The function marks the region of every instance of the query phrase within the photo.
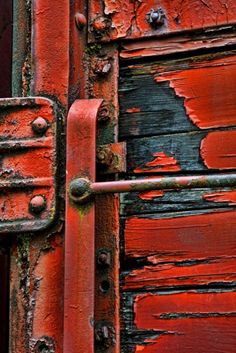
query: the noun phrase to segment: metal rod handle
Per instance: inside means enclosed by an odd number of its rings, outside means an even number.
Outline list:
[[[85,178],[78,178],[73,180],[70,185],[69,195],[72,200],[77,203],[84,203],[90,200],[95,195],[110,193],[140,192],[153,190],[188,189],[216,187],[229,187],[236,186],[236,173],[228,173],[225,174],[185,176],[163,177],[159,177],[148,179],[127,180],[103,182],[91,182]]]

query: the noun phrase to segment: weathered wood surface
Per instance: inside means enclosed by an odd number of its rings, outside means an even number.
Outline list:
[[[228,188],[209,188],[192,190],[158,190],[141,193],[128,193],[121,196],[122,231],[121,275],[123,326],[122,345],[124,352],[163,353],[183,353],[191,351],[195,353],[234,353],[236,341],[236,333],[234,329],[236,312],[236,298],[233,289],[236,282],[236,239],[235,235],[236,203],[236,190]],[[127,141],[127,156],[128,174],[126,178],[151,178],[158,173],[162,175],[182,174],[217,173],[236,169],[236,114],[236,92],[235,88],[236,72],[236,54],[229,53],[175,60],[133,64],[121,69],[120,82],[120,138]],[[185,291],[177,292],[181,287]]]
[[[213,208],[221,208],[236,205],[236,191],[229,188],[224,188],[220,189],[206,189],[184,190],[170,190],[166,191],[160,190],[151,191],[139,193],[126,193],[121,195],[121,215],[135,215],[159,212],[179,211],[188,210],[199,210]]]
[[[213,0],[194,0],[190,1],[172,0],[161,0],[159,1],[153,0],[133,1],[121,0],[98,0],[90,2],[89,13],[89,37],[90,41],[98,40],[105,41],[113,40],[121,38],[135,38],[155,36],[159,36],[164,34],[180,32],[190,30],[202,29],[214,26],[230,25],[236,22],[236,5],[234,0],[223,1]],[[156,26],[151,24],[148,20],[148,15],[151,9],[157,10],[161,8],[164,14],[164,18],[162,23]]]
[[[134,136],[149,136],[179,132],[193,131],[197,129],[206,129],[236,126],[235,112],[236,106],[236,92],[234,88],[234,84],[236,77],[236,61],[234,53],[225,54],[205,55],[191,58],[147,63],[140,63],[136,65],[131,65],[121,69],[120,82],[120,134],[121,138],[126,138]]]
[[[152,353],[156,352],[175,353],[187,353],[191,352],[202,353],[208,352],[215,353],[231,353],[235,352],[236,337],[236,331],[235,327],[236,321],[236,292],[232,289],[227,291],[209,290],[201,290],[166,292],[161,292],[138,294],[128,294],[131,298],[127,302],[127,306],[124,310],[124,320],[130,321],[129,316],[130,312],[134,313],[132,323],[129,327],[130,338],[124,346],[124,351],[130,351],[139,352]],[[132,335],[134,328],[136,331],[136,335]]]
[[[232,170],[236,168],[236,161],[235,157],[236,151],[236,128],[235,130],[213,131],[208,133],[202,132],[196,132],[156,136],[147,138],[134,139],[127,141],[127,166],[128,172],[132,172],[137,174],[146,173],[192,172],[196,172],[209,170]]]

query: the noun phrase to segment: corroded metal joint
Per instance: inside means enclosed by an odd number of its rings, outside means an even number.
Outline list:
[[[78,204],[82,204],[87,202],[90,200],[93,193],[91,187],[91,183],[88,179],[84,178],[76,178],[78,179],[74,179],[70,184],[69,191],[69,198],[74,202]]]

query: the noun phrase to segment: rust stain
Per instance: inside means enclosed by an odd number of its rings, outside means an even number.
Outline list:
[[[125,111],[128,113],[137,113],[141,111],[141,109],[136,107],[132,107],[134,108],[130,108]]]
[[[174,89],[177,96],[184,98],[184,105],[188,116],[193,124],[202,129],[231,126],[236,125],[236,117],[235,113],[236,107],[236,90],[235,92],[236,69],[235,56],[227,58],[220,58],[199,64],[195,63],[187,70],[159,73],[155,78],[156,82],[164,82],[169,81],[170,87]]]
[[[134,170],[134,173],[145,173],[158,172],[167,171],[165,172],[174,171],[180,171],[181,169],[178,163],[174,157],[172,156],[168,156],[166,153],[162,152],[158,152],[153,154],[154,160],[151,161],[146,163],[143,167],[139,167]]]
[[[229,204],[227,205],[236,205],[236,191],[234,190],[230,190],[232,191],[223,191],[212,193],[207,193],[203,195],[203,199],[210,202],[225,202]]]
[[[200,150],[200,154],[204,163],[207,168],[212,169],[221,169],[219,170],[228,169],[236,169],[236,130],[230,131],[226,131],[217,131],[208,133],[206,137],[202,140]]]

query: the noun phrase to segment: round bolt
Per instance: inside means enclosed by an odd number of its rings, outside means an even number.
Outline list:
[[[29,207],[31,212],[35,214],[38,214],[45,210],[46,206],[46,200],[43,196],[39,195],[35,195],[30,201]]]
[[[88,180],[84,178],[74,179],[70,184],[69,193],[70,199],[77,203],[82,203],[88,201],[92,193],[89,180]]]
[[[164,25],[166,16],[162,8],[156,9],[158,10],[151,9],[149,13],[148,12],[146,16],[147,20],[147,21],[150,25],[154,27],[158,27]]]
[[[49,125],[48,124],[47,120],[45,118],[41,117],[37,117],[32,123],[32,129],[36,134],[40,134],[40,135],[44,134],[47,130]]]
[[[75,21],[78,29],[81,30],[86,26],[87,22],[87,21],[86,17],[82,14],[78,12],[75,15]]]

